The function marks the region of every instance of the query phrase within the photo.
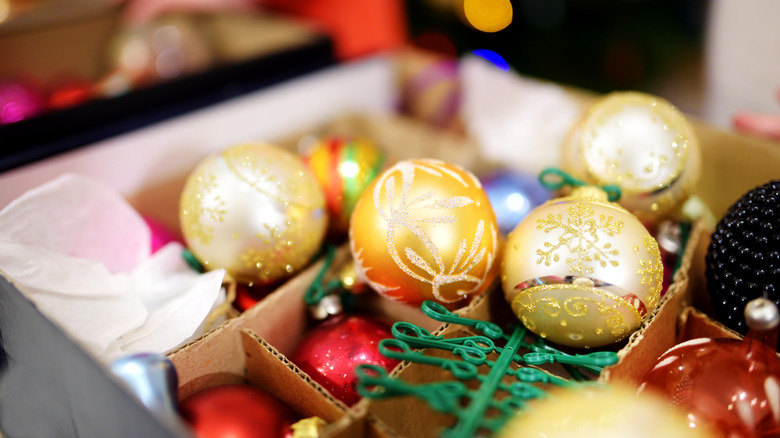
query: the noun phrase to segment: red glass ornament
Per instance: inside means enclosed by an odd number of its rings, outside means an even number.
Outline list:
[[[322,322],[307,333],[291,355],[290,360],[339,400],[350,406],[354,405],[360,398],[357,388],[356,367],[361,364],[369,364],[380,366],[389,371],[397,365],[399,361],[385,357],[377,350],[380,340],[392,337],[390,325],[381,320],[364,316],[342,314]]]
[[[45,102],[41,92],[30,81],[18,79],[0,81],[0,124],[7,124],[34,117],[43,111],[45,107]]]
[[[279,286],[279,283],[275,283],[268,285],[255,284],[251,285],[243,283],[238,283],[236,286],[236,297],[232,305],[240,312],[243,312],[249,309],[266,297]]]
[[[57,80],[57,83],[49,93],[48,98],[48,107],[51,109],[63,109],[79,105],[92,99],[94,95],[94,87],[92,83],[84,79],[66,77]]]
[[[257,388],[246,385],[224,385],[210,388],[196,393],[181,402],[180,412],[185,421],[190,425],[198,438],[272,438],[292,436],[291,425],[299,419],[291,408],[275,397]]]
[[[768,330],[756,330],[743,340],[724,338],[699,338],[688,341],[671,348],[660,357],[657,364],[644,378],[640,391],[653,391],[668,395],[672,404],[686,411],[691,428],[705,428],[722,433],[727,438],[751,438],[780,436],[780,363],[774,349],[761,341],[777,343],[777,325]]]

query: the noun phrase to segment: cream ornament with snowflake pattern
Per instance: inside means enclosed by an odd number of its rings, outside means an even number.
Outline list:
[[[658,306],[663,278],[663,267],[657,242],[637,218],[619,205],[608,201],[606,193],[597,187],[579,187],[568,197],[554,199],[536,208],[509,234],[501,265],[503,291],[517,317],[533,332],[553,342],[579,348],[599,347],[622,340],[639,327],[641,323]]]
[[[413,305],[429,300],[456,305],[463,304],[486,289],[497,275],[500,244],[496,219],[488,198],[479,180],[471,173],[457,166],[441,161],[429,159],[400,161],[379,175],[363,193],[356,206],[350,222],[350,244],[358,276],[376,291],[387,298]]]

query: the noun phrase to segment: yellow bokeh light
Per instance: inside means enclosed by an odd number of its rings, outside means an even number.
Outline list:
[[[513,14],[513,10],[510,0],[464,0],[462,4],[463,10],[463,14],[470,25],[478,30],[489,33],[496,32],[504,29],[512,22]]]

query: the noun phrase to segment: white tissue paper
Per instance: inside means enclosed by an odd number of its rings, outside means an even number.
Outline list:
[[[77,175],[68,174],[27,192],[0,211],[0,271],[22,290],[41,312],[58,325],[87,351],[101,361],[109,361],[124,354],[139,352],[166,353],[202,334],[206,317],[225,300],[221,285],[225,271],[217,270],[201,274],[191,269],[182,257],[183,247],[174,241],[151,255],[151,232],[141,216],[117,193],[99,182]]]
[[[559,86],[521,76],[515,72],[502,70],[482,58],[475,56],[467,56],[462,59],[460,69],[462,93],[461,114],[466,131],[479,142],[481,153],[486,159],[500,162],[509,169],[530,174],[537,174],[547,167],[561,167],[563,143],[568,133],[584,111],[580,102],[570,96]]]

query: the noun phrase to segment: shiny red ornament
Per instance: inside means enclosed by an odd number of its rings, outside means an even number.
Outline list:
[[[691,428],[703,428],[719,432],[726,438],[743,438],[774,437],[780,436],[780,362],[773,349],[762,342],[777,343],[776,326],[772,331],[750,335],[743,340],[724,338],[699,338],[688,341],[671,348],[660,357],[656,365],[644,378],[639,390],[666,394],[673,404],[686,412]]]
[[[197,438],[272,438],[292,436],[291,425],[299,419],[291,408],[275,397],[257,388],[246,385],[223,385],[210,388],[196,393],[182,401],[180,408],[181,415],[192,428]]]
[[[341,314],[321,323],[309,331],[290,356],[290,360],[327,390],[337,399],[349,406],[354,405],[360,398],[357,388],[357,376],[355,370],[358,365],[369,364],[380,366],[390,372],[400,361],[385,357],[378,350],[379,341],[392,337],[391,328],[389,324],[381,320],[364,316]]]
[[[58,80],[56,84],[48,95],[47,104],[49,109],[63,109],[79,105],[92,99],[95,95],[94,86],[90,81],[78,78],[63,78]]]

